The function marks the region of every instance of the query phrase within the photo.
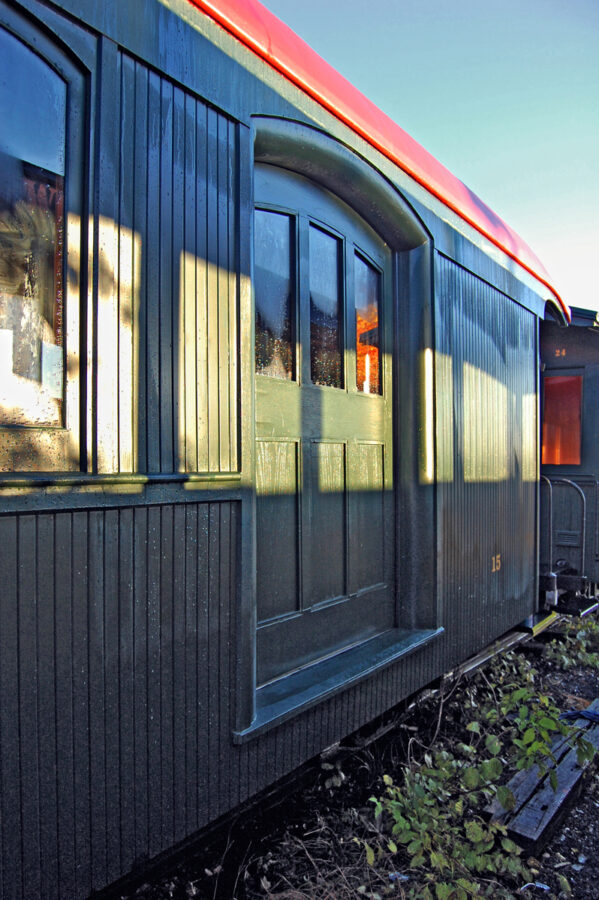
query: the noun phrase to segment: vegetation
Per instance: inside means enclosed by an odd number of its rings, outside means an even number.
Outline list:
[[[552,744],[557,734],[570,735],[581,763],[591,759],[595,750],[574,728],[559,721],[559,712],[548,697],[536,690],[534,666],[521,655],[509,653],[497,658],[487,669],[476,674],[458,698],[441,703],[440,713],[453,720],[454,726],[442,739],[438,727],[431,745],[425,746],[416,738],[411,739],[407,762],[396,776],[384,775],[384,794],[371,798],[378,834],[376,840],[356,839],[362,843],[369,865],[389,867],[389,862],[411,874],[404,896],[426,900],[463,900],[470,897],[512,898],[516,889],[533,878],[518,846],[508,838],[505,826],[491,823],[484,810],[495,800],[507,811],[514,807],[514,797],[506,783],[514,772],[536,766],[543,775],[553,759]],[[556,771],[550,770],[549,781],[556,788]],[[570,887],[562,876],[562,889],[567,893]]]
[[[566,670],[576,666],[584,666],[599,669],[599,622],[594,618],[589,616],[581,620],[575,619],[567,621],[561,634],[550,642],[546,649],[546,657],[552,660],[561,668]]]

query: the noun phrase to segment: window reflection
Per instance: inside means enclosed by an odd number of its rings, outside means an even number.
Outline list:
[[[292,246],[293,222],[290,216],[265,210],[255,210],[255,308],[256,312],[255,359],[256,373],[291,380],[294,375],[294,342],[293,311],[295,299]]]
[[[354,257],[355,285],[356,334],[356,378],[358,391],[369,394],[380,394],[379,320],[380,274],[357,254]]]
[[[0,122],[11,121],[11,129],[3,128],[0,137],[0,424],[13,425],[60,426],[62,421],[64,359],[63,308],[64,208],[64,161],[66,102],[66,86],[55,72],[13,36],[0,29]],[[19,94],[28,91],[29,95],[26,105]],[[35,115],[30,105],[33,95],[36,99]],[[14,72],[22,73],[15,81]]]
[[[581,461],[581,419],[582,397],[582,375],[565,375],[563,376],[545,376],[544,381],[544,400],[542,454],[542,465],[579,465]]]
[[[313,383],[340,388],[343,384],[342,357],[342,300],[339,275],[341,246],[339,240],[313,226],[310,226],[309,254],[310,262],[310,343],[311,379]]]

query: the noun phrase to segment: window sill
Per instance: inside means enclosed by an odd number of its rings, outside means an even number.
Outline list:
[[[256,694],[256,714],[251,724],[246,728],[233,733],[234,743],[241,744],[265,732],[333,696],[424,646],[443,633],[443,628],[425,630],[394,629],[372,639],[261,687]]]

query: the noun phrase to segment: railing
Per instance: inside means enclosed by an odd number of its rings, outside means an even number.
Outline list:
[[[578,495],[581,502],[580,555],[580,567],[579,574],[584,576],[586,563],[586,498],[584,492],[581,487],[571,480],[566,478],[551,478],[542,474],[541,481],[546,483],[549,488],[548,520],[549,524],[548,528],[549,532],[548,540],[549,556],[549,569],[552,570],[553,564],[554,522],[553,523],[554,489],[554,485],[562,485],[573,490]]]

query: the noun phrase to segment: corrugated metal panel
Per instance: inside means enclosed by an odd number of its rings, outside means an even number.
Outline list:
[[[103,128],[103,151],[99,164],[98,271],[98,306],[96,328],[97,391],[97,461],[99,472],[238,472],[237,282],[236,235],[238,213],[236,125],[174,84],[121,53],[113,66],[117,74]]]
[[[440,590],[444,598],[444,620],[454,659],[459,659],[525,617],[533,609],[536,556],[535,519],[537,464],[536,376],[537,358],[536,320],[533,315],[486,283],[437,254],[436,277],[438,288],[437,321],[437,441],[439,481]]]

